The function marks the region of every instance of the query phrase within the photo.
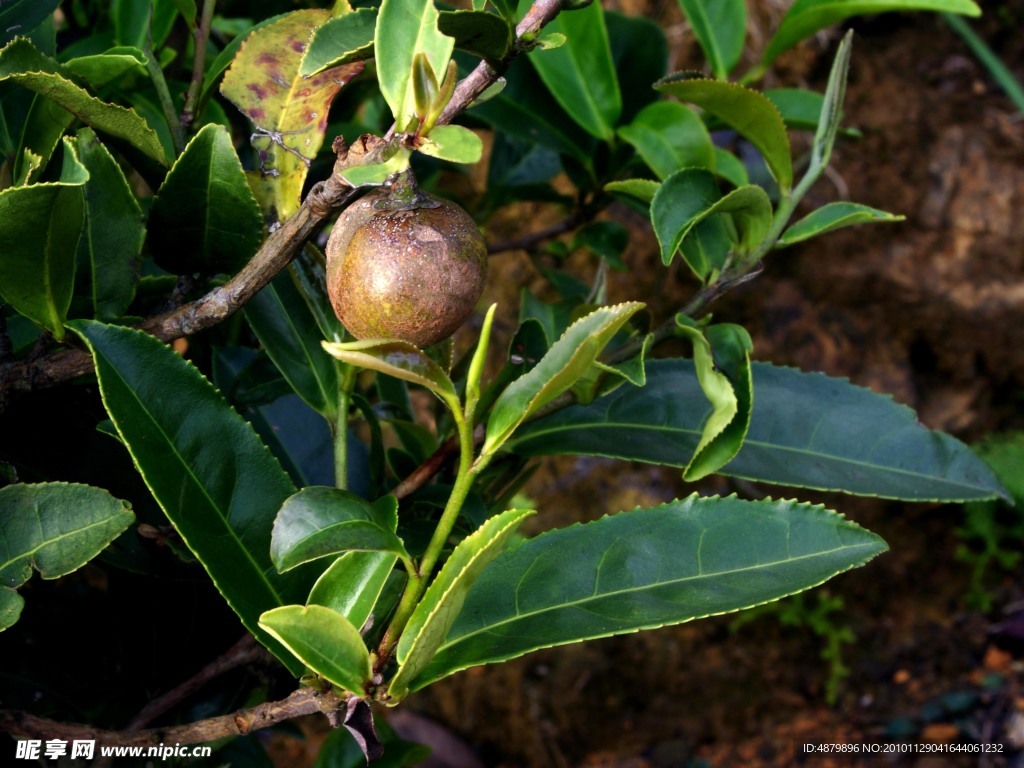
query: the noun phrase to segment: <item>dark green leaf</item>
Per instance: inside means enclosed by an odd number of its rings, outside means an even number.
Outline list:
[[[499,62],[506,57],[512,46],[514,30],[508,21],[497,15],[485,11],[469,10],[441,12],[438,21],[438,27],[441,33],[454,38],[456,47],[490,61]]]
[[[167,162],[163,149],[156,134],[135,111],[96,99],[61,74],[59,65],[41,54],[26,40],[18,38],[0,51],[0,81],[9,79],[51,100],[94,128],[126,141],[151,158],[163,164]]]
[[[681,249],[686,262],[696,274],[709,276],[725,267],[732,245],[725,224],[726,215],[713,215],[705,217],[692,227],[682,241]]]
[[[622,102],[606,29],[601,4],[595,3],[579,11],[569,14],[560,14],[545,27],[545,33],[565,34],[566,44],[554,50],[534,52],[529,58],[549,91],[573,119],[590,134],[606,142],[614,137],[614,128],[622,112]],[[520,0],[519,9],[521,15],[530,5],[532,0]]]
[[[90,128],[79,131],[77,145],[81,161],[91,176],[85,186],[86,228],[79,245],[80,261],[89,265],[90,291],[95,317],[106,322],[116,320],[124,314],[134,297],[142,263],[141,252],[146,230],[142,212],[120,167]]]
[[[111,496],[107,491],[86,485],[54,482],[34,484],[13,484],[0,489],[0,632],[17,621],[23,601],[13,590],[26,582],[36,569],[44,579],[54,579],[75,571],[97,555],[135,520],[129,504]]]
[[[824,99],[823,94],[801,88],[776,88],[763,91],[764,95],[774,104],[779,111],[786,125],[791,129],[813,130],[817,129]],[[859,135],[859,131],[848,129],[845,133],[855,136]]]
[[[337,414],[339,382],[336,363],[321,346],[322,336],[316,320],[289,272],[285,271],[258,293],[244,308],[245,316],[264,349],[295,391],[315,410],[333,423]]]
[[[650,104],[640,111],[631,124],[618,129],[619,136],[635,148],[642,159],[661,180],[682,168],[715,168],[715,153],[711,139],[701,119],[688,107],[677,102],[660,101]]]
[[[731,127],[743,136],[760,151],[779,186],[784,192],[792,186],[793,173],[789,142],[784,123],[778,111],[770,101],[760,93],[736,84],[708,79],[697,73],[680,72],[669,76],[654,85],[658,90],[699,106]]]
[[[103,401],[147,486],[191,551],[198,557],[219,590],[247,627],[297,675],[302,667],[258,626],[258,617],[266,610],[305,598],[310,583],[305,571],[288,577],[277,576],[270,558],[271,529],[276,512],[295,489],[284,472],[254,432],[201,374],[168,346],[142,331],[79,320],[71,326],[91,348]]]
[[[762,66],[767,67],[782,53],[819,30],[853,16],[894,11],[932,11],[956,13],[971,16],[980,16],[980,8],[970,0],[797,0],[790,7],[775,34],[769,42],[762,57]]]
[[[402,700],[443,642],[460,611],[467,594],[483,571],[503,550],[524,519],[535,513],[530,510],[508,510],[486,521],[479,529],[459,543],[417,606],[403,632],[397,648],[399,669],[389,686],[389,694],[394,701]]]
[[[621,90],[622,108],[621,121],[631,121],[639,110],[658,97],[651,84],[665,76],[668,70],[668,45],[664,30],[654,19],[624,14],[605,10],[605,20],[613,60]]]
[[[497,399],[488,418],[483,454],[492,453],[505,442],[527,417],[573,386],[587,371],[610,340],[644,304],[637,302],[628,302],[595,310],[571,325],[535,367],[508,386]]]
[[[60,0],[13,0],[4,3],[0,11],[0,46],[5,45],[15,37],[27,35],[60,5]]]
[[[84,186],[90,175],[78,159],[70,139],[65,139],[65,155],[61,178],[58,182],[9,188],[0,192],[0,265],[4,274],[0,286],[0,296],[17,311],[49,330],[59,339],[64,338],[64,323],[71,301],[75,268],[75,254],[85,217]]]
[[[840,379],[759,363],[751,364],[755,399],[749,431],[739,453],[719,474],[761,482],[915,501],[958,501],[989,498],[1005,493],[991,472],[965,445],[948,435],[926,429],[917,420],[913,411],[885,397]],[[588,454],[685,467],[698,441],[708,407],[695,407],[703,398],[690,360],[658,360],[647,363],[647,386],[642,389],[624,388],[585,407],[571,406],[524,426],[509,448],[524,455]]]
[[[157,263],[169,272],[183,274],[200,271],[208,273],[224,272],[233,273],[248,261],[262,241],[262,218],[229,135],[222,125],[205,125],[189,143],[168,174],[152,206],[149,217],[149,247]]]
[[[316,28],[305,54],[300,69],[300,74],[305,77],[339,65],[372,58],[374,54],[374,38],[377,19],[377,8],[362,8],[330,20]]]
[[[585,246],[617,268],[624,269],[621,257],[629,243],[629,231],[620,223],[613,221],[598,221],[587,224],[578,231],[573,242],[575,247]]]
[[[310,561],[348,551],[368,551],[387,552],[409,559],[400,539],[394,533],[395,528],[381,511],[362,498],[337,488],[312,486],[303,489],[286,500],[274,521],[270,552],[271,558],[278,570],[283,572]]]
[[[707,59],[716,78],[724,80],[738,63],[741,55],[746,34],[747,13],[746,0],[680,0],[680,4]]]
[[[196,0],[170,0],[184,18],[190,28],[194,28],[196,24],[197,11]]]
[[[369,653],[357,629],[339,613],[323,606],[315,605],[305,606],[287,605],[262,613],[259,626],[278,640],[306,666],[328,681],[359,696],[364,695],[364,688],[373,675]]]
[[[143,49],[150,40],[153,49],[158,50],[166,41],[179,10],[175,5],[175,0],[111,0],[111,13],[114,22],[115,38],[119,44]]]
[[[466,667],[506,660],[542,648],[689,621],[696,618],[744,609],[816,586],[840,572],[863,564],[887,547],[880,538],[824,508],[788,501],[750,501],[692,496],[663,506],[620,513],[591,523],[545,533],[498,557],[473,585],[459,615],[431,664],[414,680],[414,691]]]
[[[790,226],[779,239],[776,247],[785,247],[817,236],[833,230],[864,223],[899,222],[906,218],[901,215],[896,215],[860,204],[847,202],[837,202],[822,206]]]

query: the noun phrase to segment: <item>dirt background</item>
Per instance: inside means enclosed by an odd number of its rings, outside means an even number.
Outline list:
[[[732,616],[542,652],[507,664],[467,671],[410,699],[410,708],[444,727],[437,753],[453,757],[436,765],[473,765],[442,739],[457,736],[488,766],[662,768],[690,766],[784,766],[805,764],[795,749],[804,740],[835,741],[889,733],[946,743],[976,738],[1002,739],[1010,750],[1001,756],[916,756],[864,765],[1020,765],[1014,749],[1024,746],[1024,682],[1014,640],[1021,585],[1013,571],[994,571],[986,585],[991,611],[969,607],[970,566],[955,559],[962,506],[913,505],[800,492],[800,498],[822,501],[885,537],[892,550],[867,566],[833,579],[821,593],[846,604],[827,619],[835,633],[848,629],[856,639],[841,650],[848,672],[831,707],[826,700],[827,662],[819,657],[827,640],[806,624],[785,627],[771,614],[734,629]],[[969,442],[1024,424],[1024,122],[960,39],[935,15],[887,16],[857,22],[846,113],[865,136],[836,149],[833,173],[811,192],[808,205],[846,198],[907,215],[905,223],[847,230],[774,255],[763,277],[725,297],[715,309],[719,318],[742,323],[752,332],[757,358],[846,377],[914,407],[927,426],[948,431]],[[542,527],[642,504],[660,503],[692,491],[671,471],[584,459],[550,461],[527,489],[543,511]],[[693,293],[694,286],[680,269],[664,280],[654,240],[641,221],[617,210],[635,229],[628,275],[613,274],[610,301],[649,296],[656,317],[664,317]],[[977,28],[1018,77],[1024,81],[1024,2],[992,3]],[[782,58],[766,85],[823,86],[838,33],[820,36]],[[658,15],[669,31],[674,67],[691,67],[700,61],[675,3],[623,3],[624,10]],[[497,285],[541,284],[524,253],[496,258]],[[750,29],[758,45],[778,22],[780,8],[756,2]],[[701,490],[766,496],[773,490],[720,483]],[[425,736],[424,721],[407,714],[395,724]],[[807,765],[858,765],[818,758]]]

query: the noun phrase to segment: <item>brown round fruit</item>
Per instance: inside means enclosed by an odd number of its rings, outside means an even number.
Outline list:
[[[469,317],[483,290],[487,268],[486,244],[471,217],[457,204],[419,191],[415,208],[395,203],[389,191],[381,188],[361,198],[341,214],[327,244],[327,286],[333,308],[346,329],[358,339],[381,338],[403,339],[422,348],[448,338]]]

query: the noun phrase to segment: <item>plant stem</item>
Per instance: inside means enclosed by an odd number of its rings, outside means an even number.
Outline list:
[[[208,38],[210,33],[216,0],[204,0],[200,22],[198,26],[193,30],[194,52],[192,74],[180,120],[183,129],[187,131],[195,118],[201,89],[204,79],[205,62]]]
[[[180,155],[185,147],[183,126],[174,106],[165,77],[153,50],[151,37],[148,36],[144,53],[147,60],[147,71],[153,83],[165,118],[169,127],[176,155]]]
[[[412,573],[394,616],[380,644],[377,654],[381,661],[386,660],[392,652],[428,585],[432,571],[444,547],[471,488],[476,476],[486,463],[473,464],[475,446],[471,412],[464,416],[458,407],[453,407],[452,411],[458,434],[460,450],[460,459],[456,481],[446,505],[416,572]]]
[[[339,374],[338,401],[338,408],[334,424],[332,425],[334,458],[335,486],[342,490],[348,490],[348,424],[351,405],[351,397],[358,371],[355,366],[349,365],[338,361],[336,366]]]
[[[957,15],[943,12],[942,17],[951,28],[962,38],[982,64],[986,67],[993,78],[1007,95],[1019,111],[1024,115],[1024,89],[1000,58],[970,26],[967,22]]]

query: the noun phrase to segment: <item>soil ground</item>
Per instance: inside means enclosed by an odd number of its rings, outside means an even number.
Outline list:
[[[942,743],[991,738],[1007,744],[1002,755],[910,755],[891,761],[879,757],[863,765],[964,766],[1021,764],[1015,751],[1024,746],[1024,676],[1012,635],[1022,590],[1018,572],[994,570],[987,578],[988,613],[971,608],[970,565],[955,558],[965,511],[959,505],[913,505],[800,492],[800,498],[823,502],[885,537],[892,550],[867,566],[836,578],[821,592],[846,606],[829,614],[824,636],[806,622],[786,627],[771,613],[736,628],[728,616],[656,631],[537,653],[514,662],[460,674],[411,699],[410,706],[460,736],[487,766],[662,768],[692,765],[727,766],[857,765],[856,760],[804,759],[796,749],[804,740],[839,741],[889,734]],[[927,426],[947,430],[968,442],[1024,425],[1024,122],[955,34],[937,16],[889,16],[858,23],[846,112],[865,137],[837,149],[834,174],[811,193],[813,205],[844,197],[908,216],[902,224],[848,230],[774,256],[762,278],[722,299],[715,315],[747,325],[761,359],[847,377],[914,407]],[[543,467],[528,489],[544,513],[541,526],[667,500],[693,491],[672,472],[587,459],[553,461]],[[680,270],[669,280],[642,265],[657,263],[656,245],[639,225],[628,276],[614,275],[610,300],[652,296],[656,317],[683,303],[694,287]],[[1016,74],[1024,79],[1024,3],[999,3],[977,27]],[[835,37],[810,42],[781,61],[775,84],[822,86]],[[825,699],[830,666],[820,657],[829,637],[846,629],[856,638],[841,649],[848,671],[831,706]],[[530,261],[513,255],[500,258],[498,282],[517,285],[530,278]],[[721,484],[701,490],[768,496],[773,490]],[[683,41],[674,53],[683,65],[692,52]],[[810,593],[804,605],[809,612],[823,599]],[[1004,546],[1019,552],[1019,539]]]

